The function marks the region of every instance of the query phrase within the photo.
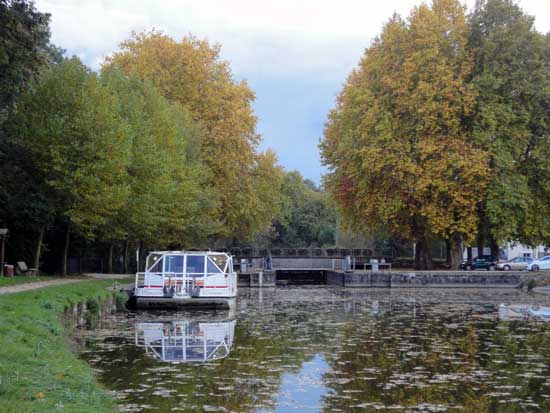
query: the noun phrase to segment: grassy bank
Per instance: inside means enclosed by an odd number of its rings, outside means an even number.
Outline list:
[[[95,381],[90,368],[85,362],[78,359],[70,350],[63,321],[64,311],[80,302],[95,303],[113,294],[106,287],[113,285],[113,280],[95,280],[0,296],[0,412],[10,413],[43,412],[113,412],[113,401],[103,388]]]
[[[52,280],[61,278],[54,276],[36,276],[19,275],[12,277],[0,277],[0,287],[3,287],[15,285],[35,282]]]

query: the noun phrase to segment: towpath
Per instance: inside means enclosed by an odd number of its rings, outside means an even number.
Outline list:
[[[38,289],[47,287],[60,285],[73,283],[86,281],[90,281],[92,278],[68,278],[66,279],[59,279],[43,281],[31,282],[4,287],[0,287],[0,295],[20,292]]]
[[[40,281],[23,283],[4,287],[0,287],[0,295],[15,293],[55,286],[80,282],[90,281],[96,279],[107,279],[115,281],[126,280],[132,275],[126,274],[99,274],[95,273],[93,274],[84,274],[84,277],[74,278],[59,278],[51,280]]]

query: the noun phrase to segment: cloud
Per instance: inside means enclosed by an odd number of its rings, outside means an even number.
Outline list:
[[[98,69],[104,57],[109,55],[133,32],[158,28],[177,39],[189,33],[222,45],[222,56],[230,61],[236,78],[248,80],[257,93],[256,110],[260,119],[258,129],[264,136],[264,146],[271,146],[279,155],[281,163],[290,169],[299,169],[306,177],[319,181],[321,171],[317,143],[322,134],[322,125],[338,91],[370,42],[381,30],[383,25],[395,11],[406,17],[414,6],[420,4],[421,0],[385,0],[381,1],[353,0],[162,0],[36,0],[37,9],[52,14],[52,42],[77,55],[92,68]],[[539,31],[550,32],[550,0],[523,0],[518,3],[528,13],[536,16],[536,25]],[[475,0],[466,0],[469,7],[473,6]]]
[[[53,41],[68,49],[71,53],[82,53],[90,64],[96,69],[102,57],[109,54],[133,31],[141,31],[156,27],[177,38],[191,32],[197,35],[222,44],[224,56],[231,60],[236,73],[250,73],[255,71],[276,76],[296,73],[340,73],[342,69],[357,61],[362,50],[380,31],[385,21],[395,12],[405,15],[420,1],[402,0],[387,0],[378,2],[351,0],[341,0],[337,2],[330,0],[282,0],[274,1],[240,0],[225,1],[219,0],[183,1],[167,0],[160,2],[152,0],[135,1],[127,0],[37,0],[37,7],[52,14]],[[528,13],[536,14],[539,30],[547,32],[550,28],[550,3],[538,0],[524,0],[520,3]],[[475,0],[467,0],[471,7]]]

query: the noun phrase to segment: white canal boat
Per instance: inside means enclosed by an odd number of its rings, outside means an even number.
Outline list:
[[[135,280],[135,285],[131,303],[138,308],[153,308],[191,306],[230,308],[234,307],[237,290],[237,275],[233,268],[232,257],[226,253],[206,251],[160,251],[149,253],[146,262],[145,272],[137,272]]]

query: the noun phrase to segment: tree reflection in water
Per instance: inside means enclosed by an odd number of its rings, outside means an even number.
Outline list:
[[[499,303],[549,304],[549,298],[508,290],[360,290],[303,287],[240,291],[236,314],[202,312],[170,314],[145,312],[116,315],[97,329],[84,333],[82,356],[98,371],[99,379],[118,397],[122,409],[128,411],[174,411],[297,412],[301,411],[390,412],[550,412],[550,323],[533,320],[499,321]],[[179,363],[162,361],[162,339],[173,347],[182,346],[184,336],[192,342],[217,350],[206,361]],[[146,326],[157,331],[148,336],[160,357],[144,350]],[[177,350],[172,354],[179,362],[185,352]]]

